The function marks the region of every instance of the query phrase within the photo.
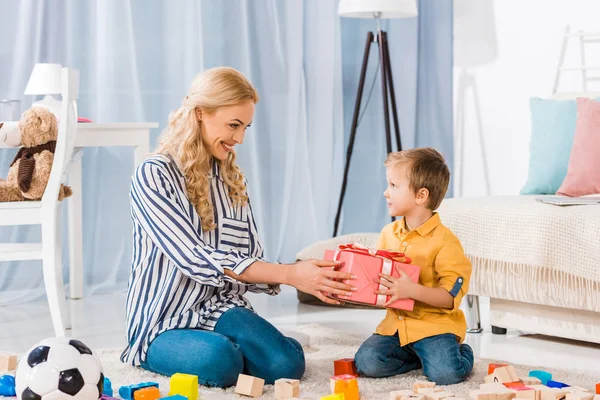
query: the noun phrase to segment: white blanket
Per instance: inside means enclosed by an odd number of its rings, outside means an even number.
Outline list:
[[[450,199],[444,201],[439,211],[442,220],[460,239],[466,252],[470,257],[496,261],[508,264],[547,268],[587,280],[600,282],[600,206],[567,206],[561,207],[542,203],[535,201],[535,196],[494,196],[489,197]]]

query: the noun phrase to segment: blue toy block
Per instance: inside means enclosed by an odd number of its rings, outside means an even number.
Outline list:
[[[105,377],[104,376],[103,393],[101,393],[109,397],[113,397],[113,393],[112,384],[109,378]]]
[[[564,383],[551,380],[549,380],[546,384],[546,386],[553,388],[559,388],[569,387],[570,385]]]
[[[543,385],[546,385],[548,381],[552,380],[552,374],[548,372],[541,370],[533,370],[529,372],[529,377],[534,377],[539,379]]]
[[[159,388],[159,384],[155,382],[145,382],[126,386],[121,386],[119,389],[119,395],[122,399],[127,400],[133,400],[135,391],[144,388],[150,387],[154,387]]]
[[[11,397],[16,396],[15,383],[15,379],[13,376],[9,375],[4,375],[0,377],[0,396],[2,396]]]
[[[186,397],[182,395],[174,395],[166,397],[159,399],[162,400],[187,400],[187,397]]]

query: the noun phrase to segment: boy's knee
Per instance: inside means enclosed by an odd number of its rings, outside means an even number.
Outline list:
[[[357,352],[355,356],[355,364],[358,374],[362,376],[371,377],[379,377],[381,374],[381,366],[385,364],[385,360],[381,352],[376,349],[372,347],[362,346]]]
[[[464,381],[470,372],[466,367],[460,364],[455,365],[442,363],[435,365],[423,365],[424,373],[430,381],[434,382],[438,385],[451,385],[460,383]]]

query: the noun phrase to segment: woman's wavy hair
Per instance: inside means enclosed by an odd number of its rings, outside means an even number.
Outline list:
[[[180,108],[173,111],[169,116],[169,124],[160,137],[155,153],[169,155],[176,158],[180,161],[186,180],[187,193],[190,201],[194,206],[201,219],[202,230],[207,231],[215,229],[213,205],[210,198],[209,187],[209,174],[213,158],[210,152],[203,144],[201,126],[196,114],[196,109],[200,108],[204,113],[212,113],[221,107],[232,106],[250,100],[256,103],[260,100],[256,90],[252,85],[242,74],[233,68],[221,67],[206,70],[196,75],[192,83],[188,94],[183,100]],[[243,175],[240,169],[236,164],[236,154],[232,150],[226,160],[218,161],[222,177],[228,189],[229,195],[234,204],[243,205],[247,203],[248,198]]]

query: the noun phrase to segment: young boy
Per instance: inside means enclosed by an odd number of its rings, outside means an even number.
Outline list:
[[[410,312],[388,308],[385,318],[376,329],[376,333],[362,344],[355,356],[355,364],[360,375],[370,377],[387,377],[421,368],[429,380],[441,385],[455,384],[463,381],[473,369],[473,350],[466,344],[462,344],[466,335],[466,322],[464,314],[459,308],[463,296],[467,293],[471,274],[471,264],[465,255],[459,240],[449,229],[442,224],[436,210],[443,199],[448,188],[450,173],[442,155],[432,148],[419,148],[390,154],[385,162],[388,187],[384,193],[387,202],[390,216],[404,216],[383,228],[376,248],[400,251],[412,259],[412,264],[421,266],[419,282],[414,284],[403,272],[398,279],[381,273],[378,283],[387,288],[376,293],[392,296],[390,303],[398,299],[411,298],[415,300],[414,310]]]

